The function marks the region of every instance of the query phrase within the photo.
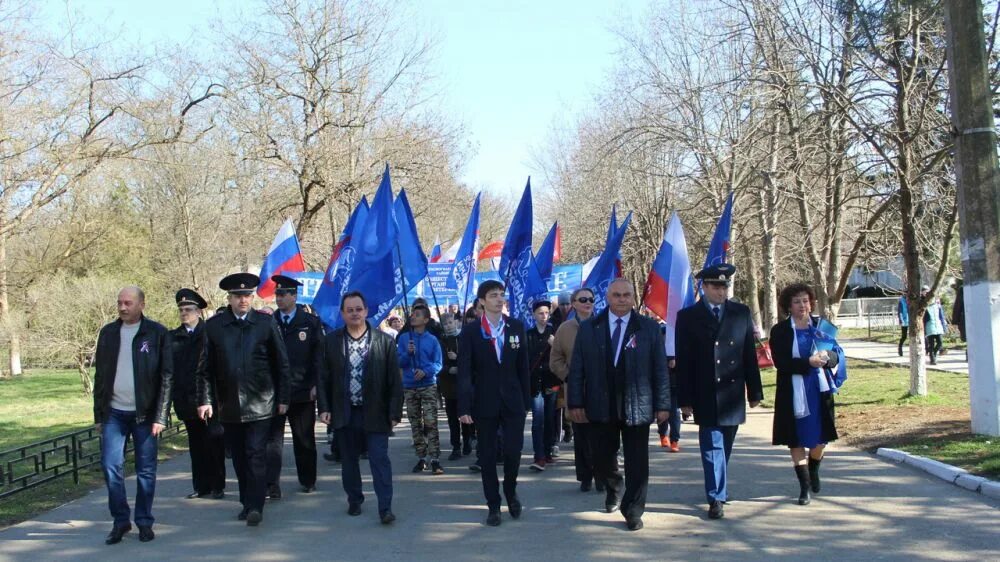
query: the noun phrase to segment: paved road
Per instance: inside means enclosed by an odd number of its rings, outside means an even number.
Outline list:
[[[898,347],[892,344],[860,340],[846,340],[841,343],[847,357],[858,358],[884,363],[896,365],[908,368],[909,364],[908,348],[904,345],[904,356],[900,357],[898,353]],[[928,368],[937,370],[968,374],[969,368],[965,351],[954,349],[944,355],[939,355],[937,359],[938,364],[933,366],[928,364]]]
[[[565,447],[563,460],[539,476],[523,470],[520,491],[526,510],[519,521],[505,517],[501,528],[487,528],[479,479],[462,464],[446,463],[447,475],[410,474],[413,460],[407,431],[398,431],[391,444],[396,490],[394,510],[400,519],[390,527],[380,526],[365,467],[367,500],[361,517],[349,517],[337,467],[321,461],[318,494],[297,494],[293,467],[287,464],[283,476],[285,498],[267,506],[261,527],[249,528],[234,519],[239,509],[234,492],[222,501],[182,499],[190,488],[184,456],[161,465],[155,508],[157,539],[140,544],[134,531],[119,545],[105,546],[102,539],[110,527],[103,489],[0,533],[0,559],[33,561],[70,559],[133,560],[157,559],[246,560],[363,560],[367,561],[472,560],[784,560],[1000,560],[1000,506],[997,502],[851,448],[831,446],[824,467],[824,494],[807,507],[796,506],[797,484],[785,450],[769,445],[771,411],[757,410],[738,438],[731,467],[733,501],[727,507],[724,521],[706,520],[695,428],[685,424],[681,453],[670,454],[651,443],[651,483],[644,531],[626,532],[621,515],[600,512],[603,495],[579,492],[574,481],[570,446]]]

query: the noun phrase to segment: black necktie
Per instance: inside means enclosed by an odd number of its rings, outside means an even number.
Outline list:
[[[712,307],[712,310],[715,317],[718,322],[720,319],[720,309],[718,305]]]
[[[290,321],[288,315],[282,315],[282,319],[284,326],[286,326],[287,327]]]
[[[616,327],[612,335],[613,342],[615,355],[614,360],[614,365],[617,365],[617,359],[618,355],[619,343],[621,337],[622,327],[623,320],[619,317],[616,321]]]

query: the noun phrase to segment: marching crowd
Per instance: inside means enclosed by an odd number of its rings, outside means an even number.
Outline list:
[[[276,274],[276,311],[252,308],[258,276],[236,273],[221,280],[229,304],[205,321],[206,301],[192,289],[175,293],[181,324],[171,331],[143,315],[145,296],[139,287],[125,287],[118,295],[119,319],[100,330],[95,361],[94,416],[102,437],[101,456],[113,526],[106,544],[119,543],[135,521],[142,542],[154,540],[152,506],[156,481],[157,436],[165,428],[171,404],[188,432],[193,489],[188,498],[222,499],[226,493],[226,459],[230,456],[237,479],[241,509],[237,517],[251,527],[261,524],[266,500],[281,499],[280,477],[286,422],[290,426],[299,491],[313,493],[317,478],[316,419],[328,426],[331,451],[324,457],[340,463],[348,515],[361,515],[364,500],[359,460],[368,458],[381,524],[395,521],[389,441],[406,407],[415,458],[414,473],[443,474],[438,419],[442,403],[449,428],[450,462],[476,455],[469,469],[480,473],[490,526],[501,525],[501,506],[506,501],[509,518],[520,518],[524,509],[517,491],[527,412],[531,412],[531,471],[542,472],[560,458],[559,443],[573,441],[573,460],[580,491],[603,491],[606,512],[620,511],[629,530],[642,529],[649,477],[649,430],[655,420],[664,449],[679,451],[681,417],[697,423],[709,519],[722,519],[727,498],[727,469],[738,427],[746,421],[746,406],[756,407],[764,397],[755,349],[757,335],[748,307],[726,297],[736,268],[723,263],[702,270],[703,298],[677,314],[675,356],[666,356],[662,326],[637,310],[634,286],[621,277],[600,290],[581,288],[560,297],[555,308],[547,299],[532,304],[533,328],[506,314],[505,286],[496,280],[481,283],[473,306],[463,312],[453,305],[435,320],[426,301],[416,300],[405,319],[392,315],[383,327],[372,326],[364,293],[347,292],[339,305],[344,327],[330,331],[297,300],[298,280]],[[778,299],[787,319],[771,328],[770,343],[777,372],[773,442],[788,447],[799,487],[798,503],[805,505],[820,490],[819,469],[825,444],[836,439],[833,396],[839,381],[830,374],[844,359],[837,346],[819,347],[821,319],[812,315],[816,295],[807,284],[787,286]],[[137,486],[133,518],[124,486],[124,443],[129,435],[134,443]],[[608,307],[594,315],[595,297],[603,297]]]

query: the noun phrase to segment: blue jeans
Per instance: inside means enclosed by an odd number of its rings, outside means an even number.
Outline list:
[[[658,424],[658,433],[660,437],[667,436],[669,431],[669,437],[670,441],[680,441],[680,431],[682,422],[682,418],[680,410],[677,404],[677,399],[676,394],[672,394],[671,401],[671,409],[670,416],[667,422]]]
[[[351,407],[347,426],[335,429],[342,457],[342,483],[350,505],[360,505],[364,500],[359,460],[361,452],[366,444],[375,493],[378,500],[378,507],[380,515],[390,510],[393,493],[391,464],[388,452],[389,439],[387,432],[365,432],[363,424],[363,407]]]
[[[557,394],[543,391],[533,396],[532,409],[532,423],[531,428],[534,456],[535,460],[545,459],[550,454],[555,443],[556,419],[556,402]]]
[[[727,467],[731,454],[734,440],[739,426],[719,426],[715,427],[699,426],[699,442],[703,467],[706,496],[708,502],[717,501],[726,502],[728,498],[727,479]]]
[[[124,480],[125,448],[127,435],[131,435],[135,451],[135,464],[137,483],[135,506],[135,523],[140,526],[152,526],[154,521],[151,511],[155,491],[157,460],[157,440],[152,434],[152,422],[136,424],[136,413],[112,409],[108,418],[102,425],[101,434],[101,463],[108,491],[108,504],[115,526],[124,526],[130,522],[130,512]]]

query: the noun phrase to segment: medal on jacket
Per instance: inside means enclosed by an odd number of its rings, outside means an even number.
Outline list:
[[[510,344],[512,349],[518,349],[520,345],[519,338],[520,337],[516,335],[512,335],[509,339]]]
[[[306,331],[300,331],[298,335],[298,339],[303,342],[307,340],[307,335]]]

